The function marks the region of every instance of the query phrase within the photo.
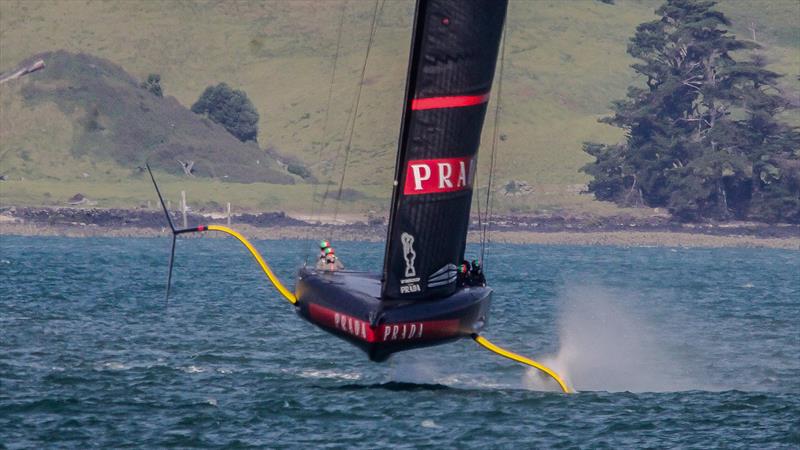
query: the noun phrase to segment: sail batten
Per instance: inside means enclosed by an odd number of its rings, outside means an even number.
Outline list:
[[[463,258],[471,203],[478,148],[494,74],[507,4],[506,0],[419,0],[417,7],[400,139],[382,283],[382,297],[395,299],[424,300],[450,295],[456,290],[456,268]]]

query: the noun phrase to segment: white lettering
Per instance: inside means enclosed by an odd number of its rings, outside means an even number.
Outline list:
[[[363,339],[368,340],[367,331],[368,323],[346,315],[345,314],[335,313],[334,316],[334,327],[337,329]]]
[[[423,337],[423,333],[424,323],[420,322],[413,323],[387,324],[382,326],[383,328],[383,335],[381,341],[385,342],[401,340],[406,340],[419,339]]]
[[[400,288],[400,293],[403,294],[412,293],[421,291],[419,284],[409,284],[405,285],[401,285]]]
[[[457,187],[462,187],[467,185],[467,183],[466,179],[467,175],[464,161],[460,161],[459,164],[460,168],[459,173],[457,184]]]
[[[431,173],[430,167],[425,164],[412,164],[411,167],[414,175],[414,179],[415,191],[423,190],[422,182],[430,179]],[[424,170],[424,175],[421,174]]]
[[[452,166],[448,163],[438,163],[439,173],[439,189],[449,188],[453,188],[452,182],[450,180],[452,173]]]

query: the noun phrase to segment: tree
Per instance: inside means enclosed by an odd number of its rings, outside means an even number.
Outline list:
[[[160,74],[149,74],[146,80],[141,83],[140,86],[141,88],[146,90],[158,97],[163,97],[163,91],[160,85]]]
[[[255,107],[244,91],[233,89],[224,82],[214,86],[209,86],[191,108],[194,113],[206,115],[211,120],[221,125],[229,132],[242,142],[257,141],[259,115]]]
[[[652,207],[666,207],[679,219],[693,221],[707,219],[752,218],[771,221],[778,220],[800,221],[800,153],[800,131],[779,121],[776,116],[790,106],[776,86],[780,75],[766,69],[764,59],[757,54],[748,60],[735,60],[733,52],[759,48],[757,43],[738,40],[724,29],[731,24],[723,14],[713,9],[714,1],[668,0],[656,12],[661,19],[639,25],[628,46],[628,53],[638,60],[631,68],[646,79],[645,87],[631,86],[625,99],[613,103],[614,115],[600,120],[626,131],[626,142],[616,145],[585,143],[583,149],[597,160],[581,169],[594,177],[588,188],[599,199],[625,204],[640,202]]]

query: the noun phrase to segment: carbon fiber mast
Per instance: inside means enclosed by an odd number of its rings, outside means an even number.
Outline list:
[[[463,260],[480,138],[494,74],[507,6],[507,0],[419,0],[417,4],[397,158],[382,280],[381,296],[388,299],[421,300],[444,297],[456,291],[457,265]]]

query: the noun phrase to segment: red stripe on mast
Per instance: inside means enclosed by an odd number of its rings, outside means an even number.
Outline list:
[[[489,93],[481,95],[465,96],[450,96],[412,99],[411,110],[423,110],[447,108],[465,107],[478,105],[488,102],[489,98]]]

